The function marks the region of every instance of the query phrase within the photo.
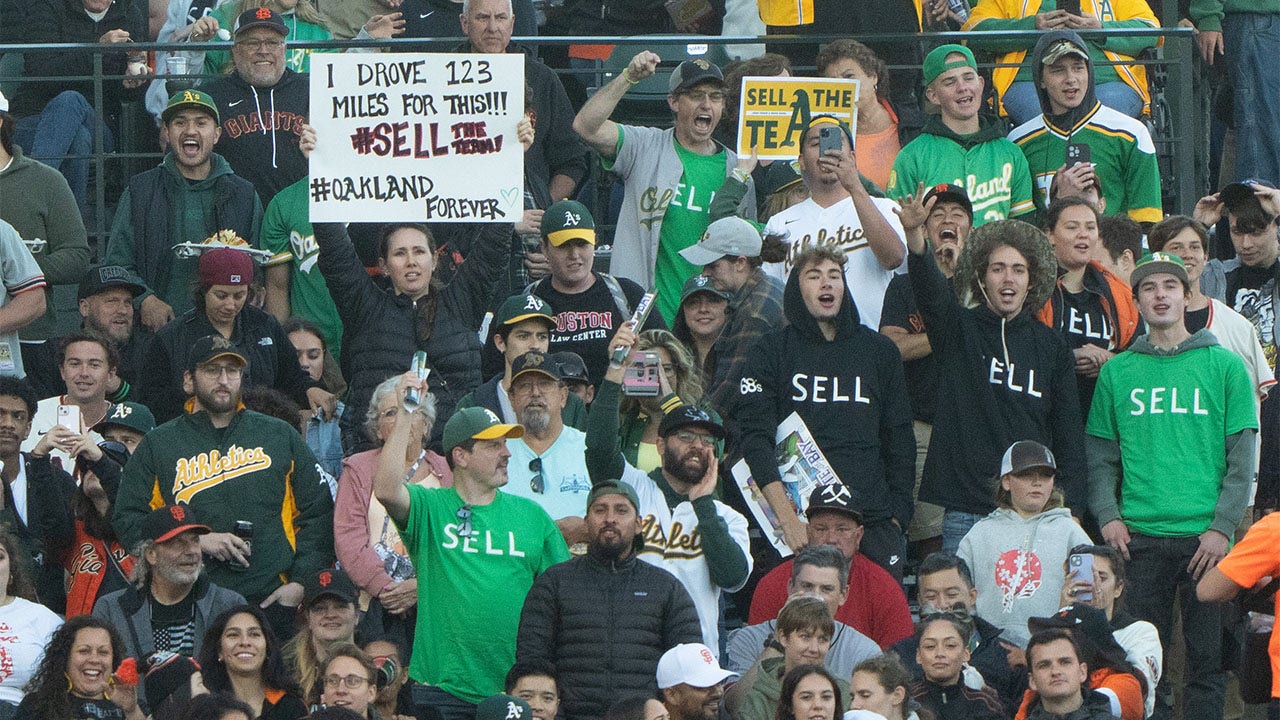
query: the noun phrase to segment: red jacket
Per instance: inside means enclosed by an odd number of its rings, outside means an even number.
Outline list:
[[[112,541],[109,547],[100,539],[90,535],[85,531],[83,519],[76,518],[74,543],[65,556],[63,564],[68,574],[66,619],[81,615],[91,614],[99,594],[99,589],[106,574],[109,570],[108,552],[127,577],[132,573],[135,560],[118,542]]]
[[[887,649],[900,640],[913,634],[914,628],[909,608],[901,588],[888,572],[859,553],[851,561],[849,580],[849,595],[836,614],[835,619],[853,627],[876,642],[883,649]],[[789,595],[787,588],[792,571],[792,560],[787,560],[764,576],[755,587],[747,623],[751,625],[775,619]]]

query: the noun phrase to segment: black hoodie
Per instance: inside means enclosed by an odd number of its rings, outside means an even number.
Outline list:
[[[221,119],[221,136],[214,150],[227,160],[235,174],[251,181],[264,207],[282,189],[308,175],[308,165],[299,147],[299,139],[309,111],[309,77],[286,68],[281,78],[273,87],[261,88],[250,85],[235,72],[200,87],[215,100]]]
[[[1040,273],[1033,273],[1023,310],[1011,319],[1003,319],[980,301],[973,308],[960,305],[930,253],[908,253],[908,267],[916,302],[921,311],[937,363],[940,383],[932,434],[918,499],[955,511],[985,515],[995,508],[995,483],[1004,451],[1017,440],[1032,439],[1053,450],[1057,465],[1056,485],[1064,491],[1067,505],[1081,518],[1087,503],[1083,424],[1076,386],[1073,357],[1061,335],[1039,322],[1034,315],[1053,287],[1056,264],[1047,241],[1042,241],[1037,264]],[[977,267],[980,246],[1000,246],[998,230],[972,234],[961,257],[953,284],[962,297],[971,296],[984,267]]]
[[[1047,32],[1041,36],[1029,56],[1031,65],[1033,81],[1042,110],[1048,123],[1060,129],[1069,136],[1080,123],[1091,114],[1099,104],[1095,92],[1095,73],[1092,59],[1086,59],[1089,79],[1088,84],[1080,103],[1075,107],[1060,115],[1053,114],[1047,91],[1042,86],[1044,66],[1042,60],[1049,48],[1061,41],[1068,41],[1080,49],[1088,58],[1089,48],[1078,34],[1069,30],[1056,30]]]
[[[904,529],[912,516],[915,451],[912,418],[900,355],[891,340],[862,325],[847,286],[842,283],[843,298],[836,321],[836,337],[829,342],[805,306],[799,287],[799,272],[792,272],[784,290],[783,309],[789,327],[765,335],[748,361],[738,385],[739,397],[734,409],[736,423],[741,430],[741,446],[755,482],[761,487],[780,481],[775,450],[776,427],[794,411],[800,415],[836,475],[853,494],[853,506],[861,509],[867,521],[896,519]]]

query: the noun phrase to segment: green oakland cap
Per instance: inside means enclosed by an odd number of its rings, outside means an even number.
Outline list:
[[[210,114],[216,122],[220,122],[220,116],[216,104],[211,96],[202,91],[193,89],[174,93],[169,99],[166,106],[162,112],[162,121],[167,124],[175,114],[184,109],[190,108],[202,110]]]
[[[680,300],[681,306],[689,298],[695,294],[700,293],[706,293],[727,301],[733,299],[730,294],[719,290],[712,285],[708,277],[701,275],[695,275],[686,281],[682,289]]]
[[[516,424],[504,424],[498,416],[486,408],[480,407],[470,407],[456,411],[444,427],[442,441],[443,448],[446,453],[470,439],[483,440],[502,438],[518,438],[524,436],[523,426]]]
[[[540,227],[541,234],[553,246],[559,246],[572,239],[581,239],[593,245],[597,244],[594,220],[588,209],[582,203],[571,200],[563,200],[553,204],[545,210]]]
[[[153,413],[144,405],[134,402],[127,401],[112,406],[110,411],[93,429],[100,433],[106,428],[113,425],[124,427],[145,434],[154,429],[156,424]]]
[[[521,698],[503,694],[487,697],[476,706],[475,715],[476,720],[533,720],[533,712],[529,704]]]
[[[1172,274],[1182,281],[1184,285],[1189,286],[1189,278],[1184,263],[1179,256],[1164,252],[1152,252],[1142,257],[1135,265],[1130,277],[1130,285],[1135,291],[1139,286],[1142,280],[1151,275],[1159,273],[1167,273]]]
[[[925,58],[922,69],[925,87],[929,86],[938,76],[951,69],[962,67],[967,67],[977,70],[977,64],[973,54],[967,47],[957,44],[946,44],[933,49]],[[953,54],[961,54],[964,59],[947,61],[947,57]]]
[[[553,328],[557,326],[557,322],[548,303],[534,294],[511,296],[504,301],[495,314],[494,321],[496,327],[514,325],[528,319],[537,319],[544,320]]]

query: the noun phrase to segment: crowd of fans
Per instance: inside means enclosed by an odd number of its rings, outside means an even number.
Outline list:
[[[1280,45],[1275,0],[1194,0],[1184,9],[1206,63],[1221,70],[1235,159],[1194,207],[1165,214],[1143,62],[1157,38],[1076,32],[1160,26],[1143,0],[1014,2],[712,0],[659,4],[588,0],[538,7],[528,0],[173,0],[148,9],[137,0],[38,0],[29,9],[0,4],[2,42],[120,44],[101,58],[106,85],[44,78],[94,74],[89,53],[26,51],[17,93],[0,97],[0,613],[0,720],[299,720],[858,720],[1223,718],[1244,699],[1280,719],[1280,639],[1259,659],[1275,614],[1280,554],[1280,401],[1273,397],[1280,302],[1280,89],[1264,64]],[[465,37],[452,52],[525,53],[524,212],[504,224],[311,223],[308,213],[309,56],[295,40]],[[579,35],[667,32],[763,36],[961,29],[970,39],[916,54],[913,42],[744,45],[729,66],[641,50],[588,97],[511,38],[539,30]],[[740,78],[797,74],[859,80],[856,128],[826,114],[804,118],[794,163],[735,153]],[[165,154],[158,167],[107,182],[114,219],[92,252],[85,228],[90,154],[136,133],[136,104],[143,103]],[[644,127],[621,110],[629,90],[657,75],[669,87],[670,124]],[[230,41],[228,51],[135,53],[130,41]],[[75,286],[79,322],[60,332],[53,287]],[[609,50],[576,44],[555,64],[593,69]],[[185,62],[206,81],[171,93],[162,74]],[[590,210],[597,173],[616,185],[605,218]]]

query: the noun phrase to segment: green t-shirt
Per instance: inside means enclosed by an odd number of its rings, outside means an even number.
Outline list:
[[[273,253],[267,267],[289,263],[292,268],[290,283],[290,298],[291,314],[315,323],[319,328],[333,357],[340,357],[341,341],[343,330],[341,319],[317,264],[319,252],[309,218],[308,178],[304,177],[276,194],[267,207],[260,232],[262,248]]]
[[[1226,470],[1225,438],[1246,429],[1258,427],[1253,387],[1242,359],[1216,344],[1166,356],[1125,351],[1105,364],[1099,376],[1086,430],[1090,435],[1119,442],[1123,474],[1120,508],[1123,519],[1130,528],[1149,536],[1188,537],[1200,534],[1210,527]]]
[[[409,485],[410,505],[408,520],[400,526],[401,536],[418,573],[418,607],[414,646],[424,652],[413,652],[409,668],[413,680],[433,685],[472,704],[503,691],[504,677],[515,660],[515,640],[523,602],[536,577],[552,565],[570,558],[561,533],[547,513],[535,503],[500,491],[489,505],[470,507],[471,534],[468,539],[460,536],[462,500],[454,489],[430,489]]]
[[[699,240],[711,222],[710,207],[715,193],[725,181],[726,160],[723,149],[712,155],[699,155],[686,149],[673,139],[674,146],[684,171],[663,217],[655,270],[658,309],[664,318],[675,318],[679,307],[681,290],[686,280],[700,272],[702,267],[690,264],[678,253]]]

